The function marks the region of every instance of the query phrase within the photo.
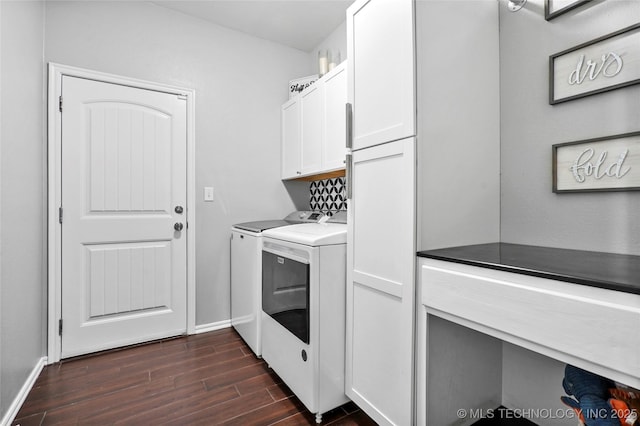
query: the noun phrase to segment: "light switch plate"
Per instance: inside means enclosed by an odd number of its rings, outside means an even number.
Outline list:
[[[204,201],[214,201],[214,188],[212,187],[204,187]]]

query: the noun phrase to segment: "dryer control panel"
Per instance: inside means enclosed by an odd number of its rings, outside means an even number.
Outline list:
[[[307,211],[297,211],[288,215],[284,220],[294,223],[316,223],[320,221],[325,215],[321,212]]]

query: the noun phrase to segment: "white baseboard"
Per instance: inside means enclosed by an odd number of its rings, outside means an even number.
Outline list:
[[[20,390],[0,422],[0,426],[7,426],[11,425],[27,397],[34,385],[42,370],[47,363],[47,357],[41,357],[38,361]]]
[[[198,334],[222,329],[231,327],[231,319],[225,320],[213,323],[198,325],[195,326],[195,334]]]

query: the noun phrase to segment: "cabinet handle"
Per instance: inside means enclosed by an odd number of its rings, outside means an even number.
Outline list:
[[[353,143],[353,112],[351,103],[346,103],[346,148],[351,150]]]
[[[350,153],[346,154],[346,166],[345,170],[346,186],[346,199],[350,200],[352,197],[352,155],[353,154]]]

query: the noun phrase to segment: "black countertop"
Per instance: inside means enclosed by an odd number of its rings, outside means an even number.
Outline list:
[[[418,257],[429,258],[533,276],[630,293],[640,294],[640,256],[543,247],[503,243],[484,244],[455,247],[417,252]]]

